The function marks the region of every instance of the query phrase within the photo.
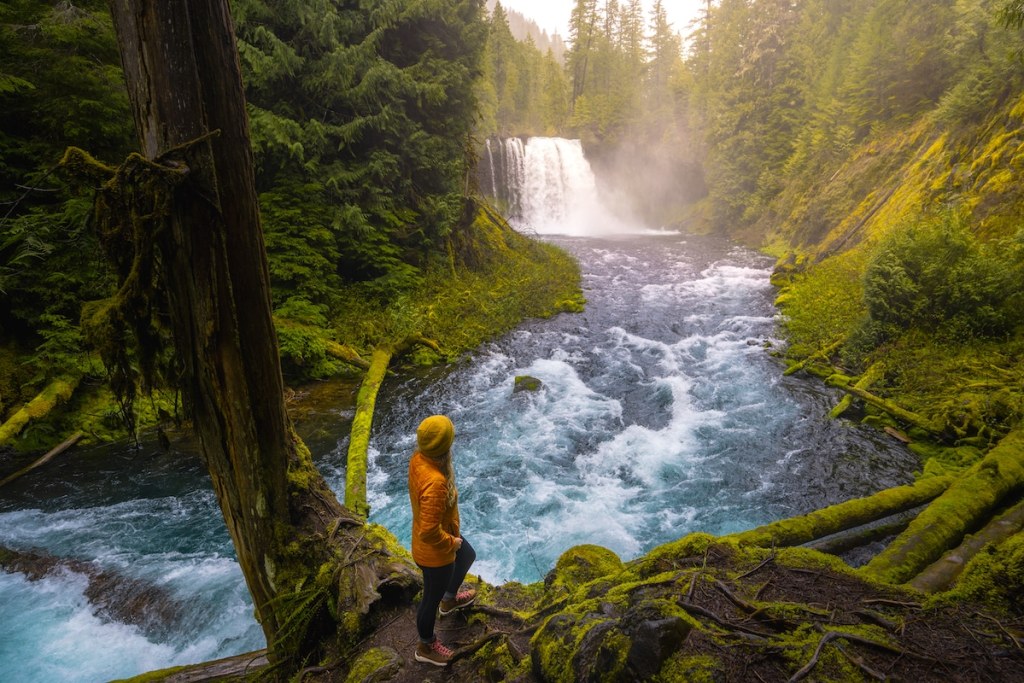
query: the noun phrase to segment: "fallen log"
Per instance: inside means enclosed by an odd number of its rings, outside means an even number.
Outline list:
[[[840,339],[813,353],[803,360],[788,367],[783,373],[784,376],[792,375],[806,367],[810,363],[819,358],[826,359],[842,345],[844,339]]]
[[[874,363],[860,376],[853,385],[856,389],[866,390],[875,382],[879,380],[884,374],[884,369],[881,363]],[[829,413],[829,417],[836,419],[844,413],[851,407],[854,397],[851,393],[846,393],[839,402]]]
[[[360,356],[357,351],[348,346],[329,340],[325,341],[325,349],[327,354],[332,357],[364,370],[369,370],[371,364]]]
[[[437,343],[418,335],[412,335],[398,344],[380,344],[373,352],[367,373],[362,382],[357,397],[355,415],[352,422],[347,460],[345,500],[345,506],[357,514],[366,517],[370,511],[366,497],[366,478],[368,445],[376,399],[390,363],[393,358],[400,355],[416,344],[427,346],[440,353]]]
[[[81,380],[81,376],[63,376],[54,380],[48,385],[34,398],[0,426],[0,446],[4,445],[17,436],[26,425],[32,420],[44,417],[57,406],[69,400]]]
[[[826,384],[836,387],[882,410],[905,423],[918,427],[932,434],[940,435],[944,432],[943,425],[907,410],[888,400],[871,393],[850,383],[848,378],[840,375],[833,375],[826,379]]]
[[[69,449],[86,435],[82,432],[76,432],[76,433],[35,461],[26,467],[11,474],[0,481],[0,487],[1,487],[19,478],[25,474],[45,464],[58,455]]]
[[[828,536],[886,518],[924,504],[942,494],[953,481],[953,476],[937,476],[924,479],[913,484],[887,489],[870,496],[841,503],[800,516],[777,521],[754,529],[725,537],[743,544],[763,547],[782,546],[793,546],[811,542]]]
[[[892,521],[872,526],[859,527],[820,539],[807,545],[811,549],[828,554],[837,555],[893,536],[905,530],[914,516],[914,512],[896,513],[892,517]]]
[[[1024,484],[1024,429],[1018,428],[1007,436],[980,461],[959,477],[955,483],[918,515],[906,530],[861,570],[875,579],[898,584],[911,580],[948,550],[957,546],[968,533],[983,525],[1008,494]]]
[[[946,553],[910,581],[909,585],[922,592],[933,593],[944,591],[956,582],[967,563],[984,548],[990,544],[997,545],[1019,532],[1024,526],[1024,500],[986,525],[981,531],[969,537],[955,549]]]

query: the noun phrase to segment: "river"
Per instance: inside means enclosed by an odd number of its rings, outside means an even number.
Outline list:
[[[540,580],[564,550],[578,543],[601,543],[629,560],[659,544],[697,530],[721,535],[909,481],[918,460],[900,445],[882,434],[825,417],[838,396],[815,380],[783,376],[769,258],[718,239],[627,226],[617,219],[587,233],[594,223],[564,215],[560,223],[520,224],[577,255],[583,269],[586,312],[530,321],[449,367],[393,373],[383,384],[374,425],[368,483],[372,520],[388,526],[408,547],[410,515],[406,491],[406,465],[419,419],[439,411],[456,422],[455,459],[464,532],[479,553],[474,571],[492,582]],[[0,545],[86,561],[96,568],[155,585],[174,607],[163,621],[121,622],[87,595],[87,577],[69,567],[32,582],[20,573],[0,573],[0,681],[101,681],[257,649],[265,645],[208,480],[186,441],[165,451],[153,443],[136,450],[119,445],[80,449],[5,487],[0,503]],[[353,386],[330,381],[314,388],[301,430],[331,486],[342,492]],[[537,392],[512,392],[516,375],[531,375],[543,383]]]

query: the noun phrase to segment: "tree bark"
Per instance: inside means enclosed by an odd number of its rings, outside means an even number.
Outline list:
[[[997,545],[1019,532],[1024,526],[1024,501],[1017,504],[1005,513],[988,523],[981,531],[965,540],[961,545],[945,554],[909,582],[912,587],[926,593],[935,593],[948,589],[958,578],[968,562],[986,546],[990,544]]]
[[[283,384],[271,311],[269,275],[259,217],[247,116],[233,28],[226,0],[110,0],[130,98],[144,157],[156,163],[187,171],[186,179],[175,188],[167,221],[155,238],[180,365],[183,392],[237,556],[274,659],[281,655],[274,648],[287,617],[278,598],[315,573],[320,557],[305,557],[306,566],[283,550],[288,543],[315,536],[344,511],[313,466],[307,452],[298,448],[284,406]]]

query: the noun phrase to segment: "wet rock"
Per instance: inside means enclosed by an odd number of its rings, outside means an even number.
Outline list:
[[[164,588],[146,581],[125,576],[115,571],[99,568],[93,563],[75,559],[57,557],[41,551],[24,551],[0,547],[0,569],[24,574],[30,581],[37,581],[48,575],[58,575],[64,570],[85,576],[89,582],[83,594],[94,607],[94,612],[99,618],[137,626],[149,637],[159,638],[170,632],[179,621],[184,612],[184,605],[176,599]]]
[[[513,391],[513,393],[518,393],[524,391],[536,392],[543,388],[543,382],[537,378],[526,375],[515,376]]]
[[[681,647],[691,629],[691,625],[680,617],[672,615],[665,615],[655,606],[644,604],[628,611],[620,623],[620,627],[628,637],[631,644],[626,658],[628,669],[636,675],[638,680],[648,679],[658,673],[667,659]]]

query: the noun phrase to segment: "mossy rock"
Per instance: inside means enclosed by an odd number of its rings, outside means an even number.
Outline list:
[[[404,663],[402,658],[394,649],[387,647],[381,647],[368,650],[359,656],[353,664],[344,680],[347,683],[383,683],[394,679],[400,671]]]
[[[552,592],[570,592],[596,579],[619,572],[623,569],[623,561],[612,551],[599,545],[583,544],[568,549],[559,558],[555,567],[545,578],[545,588]]]
[[[515,377],[514,382],[513,393],[518,393],[524,391],[536,392],[543,388],[543,383],[540,379],[526,375],[520,375]]]
[[[561,613],[548,620],[531,641],[533,672],[540,680],[601,682],[649,680],[660,672],[665,662],[678,652],[693,626],[689,619],[680,615],[677,607],[667,601],[653,600],[638,603],[618,615],[619,608],[612,604],[592,601],[588,604],[600,610],[576,614]]]

